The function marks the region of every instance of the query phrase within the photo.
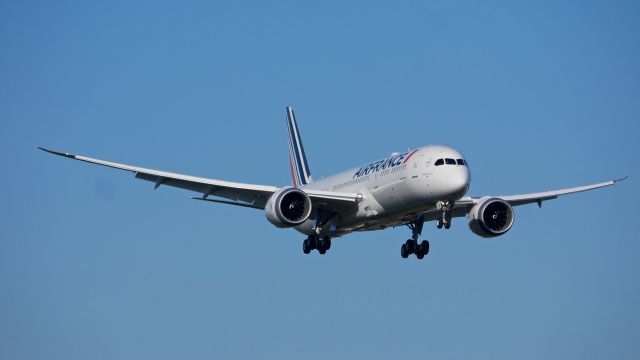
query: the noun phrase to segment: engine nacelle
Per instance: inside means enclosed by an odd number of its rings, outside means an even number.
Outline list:
[[[484,238],[499,236],[505,234],[513,225],[515,218],[514,212],[512,206],[502,199],[496,198],[490,198],[474,206],[468,214],[469,226],[474,233]]]
[[[265,212],[267,220],[277,227],[281,228],[292,227],[301,224],[307,220],[311,214],[312,208],[311,200],[305,192],[296,188],[284,188],[275,192],[269,199],[265,207]]]

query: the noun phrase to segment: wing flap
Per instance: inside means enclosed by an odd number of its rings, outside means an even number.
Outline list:
[[[236,201],[223,200],[195,197],[191,197],[191,199],[210,202],[225,204],[258,209],[264,209],[264,206],[257,206],[253,204],[249,203],[245,203]]]

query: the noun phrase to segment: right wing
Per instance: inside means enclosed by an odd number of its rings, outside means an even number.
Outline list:
[[[129,165],[106,161],[78,155],[37,147],[46,152],[56,155],[103,166],[133,172],[136,178],[149,181],[155,183],[155,189],[162,185],[172,186],[197,192],[203,194],[198,199],[219,203],[255,208],[264,209],[267,201],[279,188],[274,186],[270,186],[240,183],[191,176]],[[307,193],[315,206],[322,206],[339,211],[347,211],[357,206],[358,194],[329,192],[325,191],[308,190]],[[209,196],[220,197],[228,200],[207,199]]]

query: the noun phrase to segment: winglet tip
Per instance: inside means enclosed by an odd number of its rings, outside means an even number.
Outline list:
[[[75,158],[76,156],[72,154],[66,153],[61,152],[53,150],[38,146],[35,147],[41,150],[52,154],[66,157],[71,158]]]
[[[614,184],[615,183],[621,182],[625,180],[630,176],[627,175],[625,176],[624,177],[613,180]]]
[[[41,146],[36,145],[35,148],[41,150],[45,152],[52,153],[54,153],[54,151]]]

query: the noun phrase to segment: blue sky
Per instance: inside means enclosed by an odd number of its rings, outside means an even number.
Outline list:
[[[438,358],[531,359],[638,358],[640,354],[640,247],[636,223],[640,79],[640,7],[633,1],[485,2],[211,2],[207,1],[13,2],[0,2],[0,160],[2,165],[0,219],[0,358],[10,359],[351,358],[433,357]],[[432,143],[451,145],[464,153],[472,168],[472,195],[524,193],[585,184],[630,174],[630,179],[614,187],[516,209],[516,223],[508,235],[484,240],[470,233],[464,219],[457,219],[448,232],[427,223],[424,234],[432,243],[426,260],[400,259],[399,249],[410,233],[404,228],[337,238],[327,256],[302,254],[300,233],[273,228],[259,211],[191,201],[189,191],[160,187],[134,179],[130,174],[53,157],[32,148],[39,145],[110,160],[200,176],[273,185],[290,183],[284,107],[294,105],[313,175],[317,178],[405,149]]]

